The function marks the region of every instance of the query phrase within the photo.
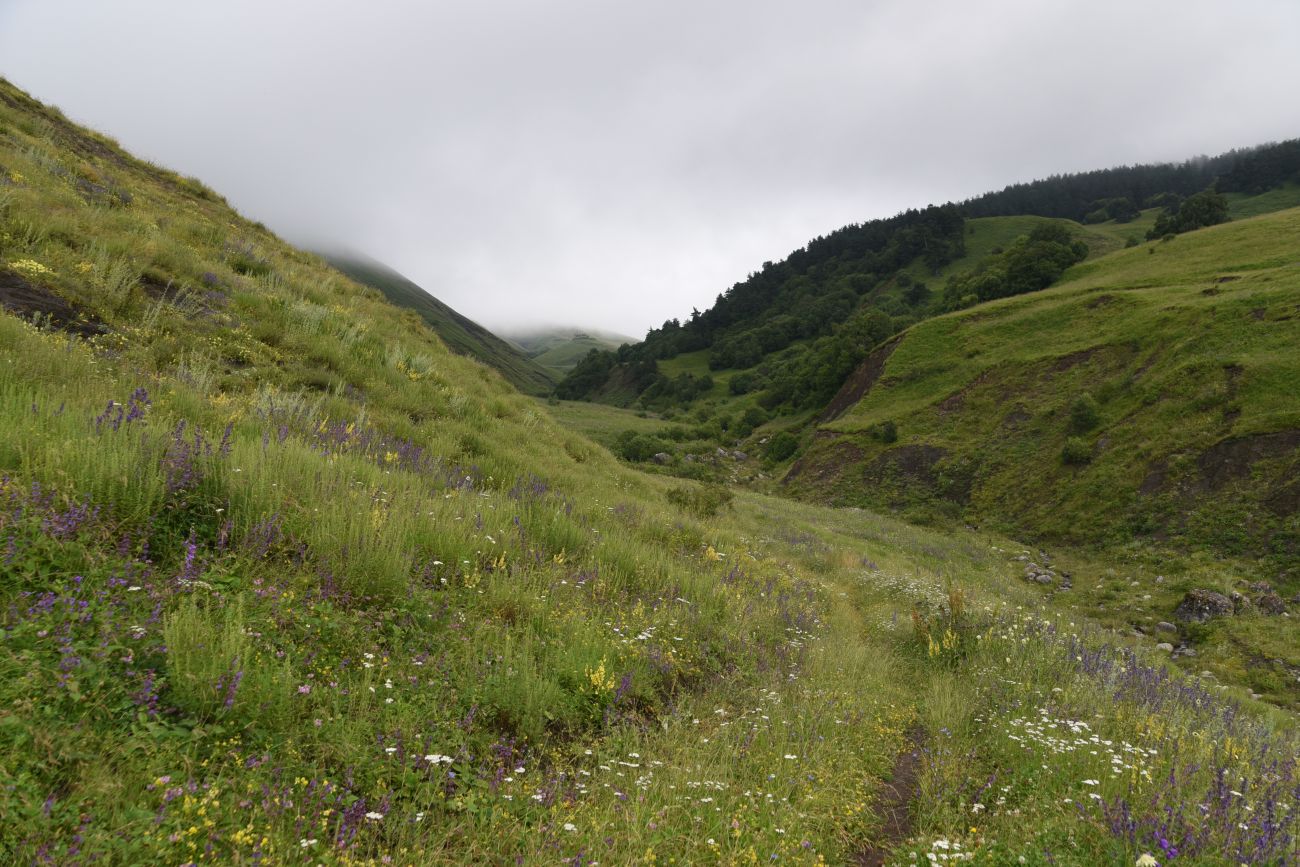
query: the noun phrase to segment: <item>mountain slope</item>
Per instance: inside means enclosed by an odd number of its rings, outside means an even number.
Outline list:
[[[769,262],[719,296],[711,308],[651,330],[642,344],[585,357],[556,388],[560,398],[600,401],[639,409],[742,413],[758,405],[765,413],[796,422],[822,409],[872,346],[924,318],[994,297],[1039,290],[1053,283],[1067,265],[1139,243],[1144,237],[1300,204],[1300,139],[1171,164],[1129,166],[1058,176],[1016,185],[954,205],[936,206],[844,228],[815,239],[780,262]],[[749,398],[716,400],[715,380],[669,376],[662,361],[706,351],[709,371],[724,374],[731,393]]]
[[[556,377],[554,372],[530,359],[509,343],[451,308],[405,277],[380,263],[351,254],[322,254],[335,267],[353,280],[381,291],[392,304],[416,311],[454,352],[472,357],[497,370],[513,385],[525,394],[548,395],[553,389]]]
[[[1061,541],[1121,541],[1134,532],[1295,565],[1300,554],[1300,524],[1295,473],[1300,467],[1300,404],[1290,383],[1300,382],[1300,269],[1294,241],[1300,233],[1300,208],[1152,242],[1074,267],[1057,287],[921,322],[876,352],[836,399],[813,441],[786,479],[789,490],[824,501],[882,506],[932,506],[977,520]],[[879,435],[885,422],[894,423],[898,441]]]
[[[1298,754],[1294,719],[1168,669],[1155,651],[1118,639],[1017,580],[1013,542],[985,534],[923,531],[884,517],[666,481],[628,470],[591,442],[558,426],[493,370],[451,351],[424,321],[235,213],[201,184],[139,161],[0,80],[0,708],[0,864],[379,864],[924,863],[959,854],[994,863],[1129,864],[1142,852],[1177,847],[1189,863],[1284,862],[1300,829],[1296,764],[1263,759]],[[1196,660],[1228,678],[1236,658]]]
[[[634,863],[653,849],[684,861],[717,861],[719,845],[796,863],[844,859],[882,835],[867,808],[916,714],[881,635],[867,644],[864,618],[887,619],[888,593],[856,586],[863,553],[856,529],[791,504],[749,499],[732,509],[718,491],[671,486],[622,467],[594,443],[559,427],[493,370],[452,352],[424,321],[237,214],[203,185],[141,162],[0,80],[0,707],[0,863],[323,863],[336,865],[579,862]],[[949,555],[992,578],[1002,564],[968,541],[954,541]],[[929,570],[920,546],[880,558],[898,573]],[[698,786],[717,812],[664,820]],[[831,772],[852,776],[848,788],[820,785]],[[837,719],[873,720],[842,731]]]
[[[523,332],[513,332],[504,336],[522,348],[533,361],[562,377],[592,350],[605,351],[616,350],[620,345],[638,342],[634,338],[598,331],[557,327]]]

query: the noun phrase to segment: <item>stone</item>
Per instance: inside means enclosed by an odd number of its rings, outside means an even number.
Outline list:
[[[1260,595],[1254,599],[1255,606],[1262,612],[1269,615],[1277,615],[1286,613],[1286,605],[1282,597],[1275,592],[1271,592]]]
[[[1044,573],[1039,573],[1034,578],[1035,582],[1046,585],[1053,583],[1053,577]]]
[[[653,455],[652,458],[653,462],[659,465],[667,465],[671,460],[671,454],[661,452]]]
[[[1161,621],[1156,624],[1156,629],[1160,631],[1173,632],[1177,632],[1178,628],[1175,624],[1165,621]]]
[[[1187,622],[1204,622],[1215,617],[1228,616],[1236,613],[1232,600],[1220,593],[1205,589],[1194,589],[1187,592],[1174,611],[1175,618]]]
[[[1173,644],[1166,642],[1161,642],[1156,645],[1156,649],[1172,653],[1174,649]]]

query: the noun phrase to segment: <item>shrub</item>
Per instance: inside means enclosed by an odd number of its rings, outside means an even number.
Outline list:
[[[670,447],[661,439],[645,434],[638,434],[632,431],[625,431],[619,437],[616,444],[616,451],[621,458],[633,462],[640,462],[648,460],[658,453],[668,451]]]
[[[721,485],[709,484],[701,486],[681,486],[671,489],[666,495],[669,502],[677,507],[698,517],[710,517],[716,515],[719,510],[730,507],[734,496],[731,490]]]
[[[797,437],[787,431],[782,431],[774,436],[767,445],[766,454],[769,460],[776,462],[784,461],[795,453],[799,443]]]
[[[1078,397],[1071,406],[1069,425],[1070,431],[1077,434],[1084,433],[1095,428],[1100,423],[1099,406],[1095,398],[1089,393],[1085,392]]]
[[[914,608],[912,615],[913,632],[912,637],[913,647],[924,654],[927,660],[948,667],[955,667],[976,648],[982,624],[967,612],[964,592],[961,588],[953,586],[948,588],[945,600],[929,612]]]
[[[898,438],[896,423],[891,420],[887,420],[871,427],[870,434],[874,439],[887,444],[896,442]]]
[[[1066,442],[1061,453],[1061,461],[1068,465],[1082,465],[1090,462],[1092,455],[1092,449],[1087,441],[1079,437],[1069,437]]]

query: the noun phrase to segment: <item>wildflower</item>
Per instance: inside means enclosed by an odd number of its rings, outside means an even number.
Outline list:
[[[317,844],[318,840],[314,838],[309,839],[305,838],[300,840],[300,847],[304,849],[308,848]]]
[[[298,694],[308,694],[312,691],[310,685],[304,685],[300,685],[297,689]]]
[[[563,824],[563,829],[568,832],[573,832],[577,831],[577,827],[573,823],[567,822]]]
[[[29,259],[21,259],[9,261],[10,268],[30,277],[45,275],[55,275],[55,272],[47,266],[35,260]]]
[[[374,811],[370,811],[365,814],[365,818],[369,820],[376,821],[382,820],[385,814]]]
[[[1158,862],[1154,856],[1149,853],[1144,853],[1139,857],[1135,863],[1135,867],[1158,867]]]

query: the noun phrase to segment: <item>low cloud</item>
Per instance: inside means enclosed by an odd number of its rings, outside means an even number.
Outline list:
[[[840,226],[1059,172],[1184,157],[1300,135],[1292,90],[1300,75],[1300,6],[1289,2],[1067,2],[746,2],[626,4],[492,0],[471,4],[407,2],[222,2],[10,0],[0,7],[0,74],[143,156],[204,179],[244,212],[300,243],[353,248],[395,267],[465,314],[499,329],[562,321],[634,334],[710,305],[717,294],[767,261]]]

